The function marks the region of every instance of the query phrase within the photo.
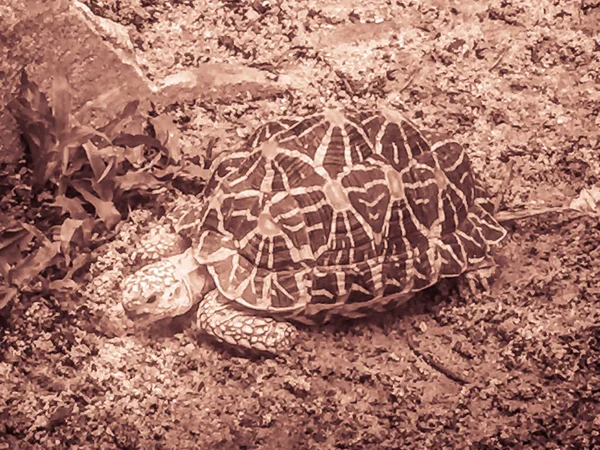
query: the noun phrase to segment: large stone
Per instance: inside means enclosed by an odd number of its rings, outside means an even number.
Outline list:
[[[0,85],[0,162],[17,161],[23,150],[16,124],[6,105],[18,92],[20,71],[25,67],[30,80],[36,82],[44,93],[51,93],[52,75],[61,70],[65,71],[71,87],[73,98],[72,110],[79,121],[88,125],[105,123],[112,118],[131,100],[151,101],[158,106],[196,99],[218,102],[243,101],[271,96],[289,88],[294,79],[280,80],[268,72],[237,64],[207,63],[193,69],[174,74],[154,83],[143,74],[137,62],[134,49],[126,28],[109,20],[96,16],[82,3],[72,0],[47,1],[39,0],[8,0],[8,4],[0,7],[0,76],[3,81]]]
[[[133,56],[133,48],[128,41],[128,35],[116,24],[93,16],[85,6],[77,2],[66,1],[18,0],[6,0],[6,4],[0,7],[0,80],[0,163],[15,161],[21,156],[23,150],[16,124],[5,105],[18,93],[20,72],[25,67],[30,79],[39,84],[42,91],[49,93],[52,80],[52,74],[64,69],[70,82],[73,98],[73,109],[77,110],[87,102],[93,101],[103,96],[111,99],[110,108],[87,111],[95,114],[98,121],[107,120],[120,108],[130,100],[148,98],[151,91]],[[106,96],[109,92],[117,95]]]

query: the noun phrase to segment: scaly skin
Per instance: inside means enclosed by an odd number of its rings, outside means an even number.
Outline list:
[[[199,328],[220,341],[235,346],[255,350],[264,351],[275,354],[280,354],[289,351],[293,345],[297,332],[295,327],[291,323],[277,321],[272,318],[256,316],[235,308],[235,304],[223,296],[219,291],[215,289],[207,294],[199,305],[197,317],[197,324]]]
[[[122,304],[128,315],[138,324],[149,324],[165,318],[175,317],[184,314],[199,302],[196,323],[198,328],[220,341],[234,346],[277,354],[291,350],[297,332],[294,326],[286,322],[281,322],[269,317],[261,317],[237,308],[233,302],[222,295],[211,283],[207,283],[207,274],[198,266],[189,251],[147,265],[124,280]]]

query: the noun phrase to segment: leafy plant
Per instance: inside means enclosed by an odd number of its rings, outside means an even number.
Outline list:
[[[154,189],[177,176],[182,170],[177,146],[170,143],[172,150],[167,149],[159,140],[145,132],[147,128],[147,118],[138,113],[138,101],[129,102],[115,117],[102,127],[96,128],[78,123],[71,109],[72,97],[66,77],[62,73],[54,76],[52,86],[52,106],[37,84],[28,79],[27,74],[23,70],[19,95],[7,105],[19,126],[28,151],[25,167],[15,179],[18,184],[13,189],[30,190],[28,213],[22,213],[20,219],[15,211],[13,217],[0,222],[0,279],[7,281],[0,289],[0,308],[6,306],[17,294],[20,289],[29,284],[44,272],[52,272],[52,276],[43,280],[50,288],[63,289],[71,287],[73,274],[89,262],[91,250],[103,241],[103,236],[112,230],[127,214],[128,208],[133,200],[151,197]]]

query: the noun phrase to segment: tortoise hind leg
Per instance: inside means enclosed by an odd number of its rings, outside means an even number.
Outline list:
[[[477,297],[485,293],[489,294],[491,290],[491,286],[498,276],[498,266],[492,256],[488,255],[484,260],[474,265],[464,272],[458,280],[458,288],[460,296],[464,299],[468,299],[473,297]]]
[[[269,317],[262,317],[254,315],[249,311],[248,312],[237,309],[235,303],[225,297],[217,290],[213,290],[205,295],[199,306],[197,317],[197,324],[200,329],[219,340],[228,344],[253,350],[266,351],[274,354],[278,354],[290,350],[296,335],[296,328],[290,323],[277,321]]]

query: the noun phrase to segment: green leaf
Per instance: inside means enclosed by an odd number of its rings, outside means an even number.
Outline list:
[[[92,142],[88,142],[83,145],[87,158],[94,173],[95,180],[98,180],[102,175],[106,167],[104,162],[100,155],[99,156],[97,152],[97,148]]]
[[[41,122],[38,115],[33,110],[28,102],[22,98],[18,97],[8,102],[7,107],[13,116],[14,116],[22,130],[26,124],[34,122]]]
[[[62,214],[68,213],[73,219],[84,219],[89,217],[88,213],[84,209],[80,199],[76,198],[69,198],[63,195],[59,195],[55,200],[52,205],[55,206],[60,207]]]
[[[168,154],[168,150],[155,138],[145,135],[137,134],[135,135],[126,133],[122,133],[113,140],[113,145],[125,146],[130,147],[135,147],[141,145],[146,145],[163,151]]]
[[[49,284],[49,288],[53,291],[66,292],[71,292],[76,290],[79,288],[79,284],[73,280],[65,277],[64,279],[51,281]]]
[[[153,175],[146,171],[140,171],[132,172],[130,171],[121,176],[117,176],[116,179],[117,186],[123,191],[129,191],[135,189],[143,189],[145,190],[157,188],[163,185],[163,183],[156,179]]]
[[[70,123],[71,105],[72,97],[68,81],[63,70],[60,70],[53,78],[52,86],[55,126],[55,132],[60,142],[70,128]]]
[[[16,230],[7,230],[3,231],[2,235],[0,238],[0,252],[15,243],[22,240],[28,233],[28,232],[20,227]]]
[[[8,108],[17,120],[22,134],[28,145],[31,152],[34,166],[32,180],[33,187],[38,190],[55,174],[58,158],[55,125],[55,119],[46,97],[39,89],[37,85],[29,80],[25,71],[22,71],[20,92],[18,96],[9,103]]]
[[[51,124],[53,118],[51,109],[48,103],[46,95],[40,91],[38,85],[34,82],[29,80],[29,79],[24,68],[21,73],[21,77],[20,96],[38,116],[40,119],[44,119]]]
[[[26,141],[31,153],[34,164],[39,164],[43,157],[46,148],[50,146],[50,137],[47,125],[40,121],[36,120],[26,121],[18,121],[22,136]]]
[[[171,116],[165,114],[149,119],[155,131],[156,138],[168,149],[169,156],[173,162],[180,162],[182,155],[180,149],[180,133]]]
[[[3,231],[0,241],[0,277],[8,279],[10,270],[15,263],[22,260],[23,251],[27,248],[33,239],[33,235],[22,227],[18,229],[8,230]]]
[[[144,153],[143,146],[132,147],[134,148],[127,147],[121,150],[124,157],[130,164],[135,165],[139,165],[143,163],[145,159],[144,158]]]
[[[57,280],[51,281],[49,286],[52,291],[69,292],[75,291],[79,288],[79,284],[74,281],[66,277],[61,280]]]
[[[83,239],[85,243],[89,243],[93,240],[92,239],[93,232],[96,226],[99,222],[100,221],[92,217],[89,217],[85,219],[84,218],[83,223],[81,229],[83,233]]]
[[[0,287],[0,309],[2,309],[8,305],[18,294],[18,289],[17,289],[13,287]]]
[[[99,183],[103,182],[105,180],[112,180],[111,174],[113,174],[114,170],[113,170],[116,166],[116,158],[111,158],[108,162],[106,167],[105,169],[97,181]]]
[[[38,239],[39,241],[44,242],[50,242],[43,232],[41,231],[36,227],[27,223],[21,223],[21,226],[30,233]]]
[[[64,145],[70,147],[78,147],[82,145],[89,140],[95,137],[99,137],[107,144],[111,144],[111,139],[104,133],[89,126],[83,125],[79,125],[72,128],[68,136],[65,136],[64,141]]]
[[[111,157],[106,164],[103,159],[102,154],[92,142],[86,142],[83,146],[89,162],[94,173],[94,178],[91,182],[92,187],[102,200],[111,202],[114,197],[115,179],[117,168],[115,163],[116,161],[116,157]]]
[[[92,181],[92,186],[94,190],[103,200],[107,201],[111,201],[114,199],[115,189],[116,184],[115,179],[117,171],[116,158],[111,158],[108,162],[103,173],[101,175],[98,181]]]
[[[70,245],[76,232],[82,227],[83,221],[75,219],[68,218],[61,224],[60,234],[60,238],[61,250],[66,259],[67,265],[70,265],[70,254],[69,256]],[[79,244],[83,244],[80,241]]]
[[[121,220],[121,216],[119,212],[111,201],[106,201],[99,198],[92,194],[87,188],[85,182],[78,180],[77,181],[73,180],[71,183],[74,189],[76,189],[84,198],[88,202],[93,205],[99,218],[106,224],[107,228],[112,229]]]
[[[89,162],[85,153],[81,148],[76,149],[71,149],[69,157],[70,161],[69,165],[62,175],[67,179],[71,179],[72,178],[81,172],[83,168],[87,168],[89,166]]]
[[[35,252],[29,255],[9,273],[9,280],[14,286],[21,287],[29,283],[43,271],[50,266],[52,261],[60,251],[60,242],[48,242]]]
[[[106,125],[100,128],[100,130],[110,136],[114,136],[114,132],[119,133],[121,128],[120,126],[128,119],[135,114],[139,105],[139,100],[135,100],[128,103],[117,117],[113,119]]]
[[[75,258],[72,262],[72,266],[67,273],[64,279],[71,279],[76,272],[86,266],[92,259],[91,253],[81,253],[75,257]]]

